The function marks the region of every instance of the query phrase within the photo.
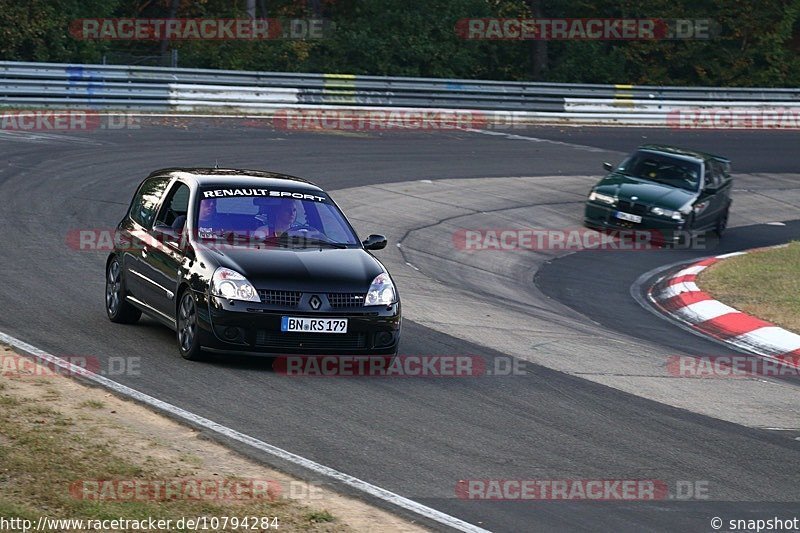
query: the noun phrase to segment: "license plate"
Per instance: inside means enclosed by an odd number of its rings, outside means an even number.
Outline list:
[[[642,217],[637,215],[633,215],[625,212],[618,211],[615,212],[615,216],[620,219],[636,223],[641,223]]]
[[[336,334],[347,333],[348,323],[348,318],[319,318],[293,317],[283,316],[281,322],[281,332],[325,333]]]

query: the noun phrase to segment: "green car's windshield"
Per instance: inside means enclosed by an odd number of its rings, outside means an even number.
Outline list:
[[[698,191],[700,182],[701,167],[699,163],[684,159],[672,157],[652,152],[640,151],[632,156],[622,164],[618,170],[627,175],[691,191]]]

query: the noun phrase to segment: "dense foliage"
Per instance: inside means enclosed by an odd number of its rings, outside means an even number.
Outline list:
[[[0,0],[0,58],[5,60],[133,63],[139,61],[156,62],[177,48],[180,66],[257,70],[317,72],[596,83],[751,86],[800,86],[800,0],[265,0],[256,0],[258,17],[323,17],[335,22],[335,30],[326,39],[257,41],[90,41],[73,38],[68,30],[71,21],[81,18],[118,17],[181,18],[210,17],[246,18],[248,0]],[[529,17],[533,15],[549,18],[645,18],[684,19],[711,18],[719,25],[719,36],[705,40],[592,41],[586,40],[521,41],[463,40],[454,31],[459,19],[479,17]]]

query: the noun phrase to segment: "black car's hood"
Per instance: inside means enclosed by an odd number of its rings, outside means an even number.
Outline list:
[[[372,256],[361,248],[338,249],[322,248],[276,248],[258,249],[243,247],[231,247],[221,250],[207,250],[220,266],[232,269],[242,274],[257,288],[268,288],[288,290],[346,292],[366,292],[374,278],[385,271],[382,265]]]
[[[637,198],[635,201],[643,204],[677,210],[685,205],[695,197],[698,193],[675,187],[614,173],[601,180],[594,190],[598,192],[617,197],[621,200],[632,201],[633,196]]]

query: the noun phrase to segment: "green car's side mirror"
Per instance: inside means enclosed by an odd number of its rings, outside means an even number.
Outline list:
[[[612,163],[608,162],[604,162],[603,164],[603,168],[607,171],[612,171],[614,167],[613,167]]]

